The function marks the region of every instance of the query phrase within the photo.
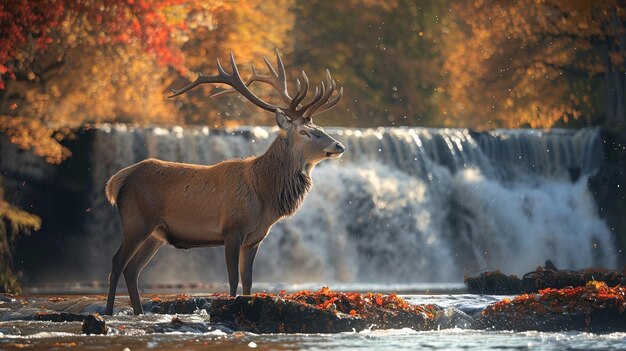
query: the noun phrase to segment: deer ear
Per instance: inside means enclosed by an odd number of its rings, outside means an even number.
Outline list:
[[[286,116],[282,110],[278,108],[276,108],[276,121],[279,128],[285,131],[289,131],[293,126],[293,124],[291,120],[290,120],[288,116]]]

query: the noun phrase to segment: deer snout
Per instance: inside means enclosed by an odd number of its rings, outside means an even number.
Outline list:
[[[345,150],[345,146],[340,143],[341,142],[337,142],[335,148],[336,146],[336,148],[339,153],[343,153]]]
[[[330,146],[325,149],[324,150],[326,154],[326,157],[334,158],[338,157],[342,156],[341,155],[345,150],[345,146],[344,146],[339,142],[335,142]]]

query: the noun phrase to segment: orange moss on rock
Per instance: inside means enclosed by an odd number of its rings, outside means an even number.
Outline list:
[[[210,310],[211,322],[227,324],[236,330],[244,330],[263,333],[332,333],[368,329],[411,328],[415,330],[432,330],[442,326],[450,325],[467,316],[461,313],[444,315],[442,308],[434,305],[412,305],[395,294],[387,295],[376,293],[337,292],[326,287],[313,292],[307,290],[291,293],[282,291],[278,294],[260,293],[248,296],[239,296],[234,299],[214,299]]]
[[[518,296],[511,300],[505,299],[495,304],[489,306],[483,311],[483,315],[487,316],[501,313],[512,314],[533,314],[544,315],[550,313],[582,313],[588,317],[594,310],[612,310],[617,311],[621,314],[624,312],[626,305],[625,297],[626,293],[626,288],[620,285],[613,287],[609,287],[606,283],[602,282],[593,281],[588,283],[583,287],[572,287],[557,289],[551,288],[540,290],[538,294],[525,294]]]
[[[336,314],[346,314],[351,316],[366,317],[371,317],[375,312],[372,308],[385,309],[391,311],[400,311],[420,314],[427,318],[434,318],[437,306],[431,305],[414,305],[410,304],[405,300],[394,293],[387,295],[376,293],[340,292],[330,290],[328,287],[324,287],[316,292],[305,290],[289,294],[283,291],[277,296],[283,299],[309,305],[317,309],[321,309],[330,311]],[[270,294],[256,294],[253,296],[274,296]]]
[[[536,292],[543,289],[550,288],[583,287],[588,283],[593,281],[604,282],[609,286],[622,285],[626,284],[626,272],[622,270],[612,270],[600,268],[590,268],[578,271],[562,270],[555,270],[549,269],[539,266],[536,270],[525,274],[522,280],[522,290],[527,293]]]

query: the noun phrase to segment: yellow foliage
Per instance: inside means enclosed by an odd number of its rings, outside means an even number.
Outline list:
[[[617,1],[522,0],[515,2],[487,0],[483,1],[455,1],[452,8],[460,23],[455,31],[460,34],[448,41],[444,69],[450,73],[449,92],[453,103],[445,110],[458,118],[449,123],[485,128],[529,126],[535,128],[550,127],[558,123],[580,118],[584,114],[589,118],[596,112],[590,98],[580,100],[579,96],[593,93],[588,85],[581,90],[582,83],[598,76],[606,70],[599,57],[604,49],[597,46],[611,34],[611,13],[622,21],[626,20],[626,12],[623,4]],[[611,59],[617,68],[624,65],[624,56],[611,54]]]
[[[13,273],[11,268],[13,247],[17,238],[21,235],[25,235],[29,234],[31,230],[39,230],[41,226],[41,218],[21,210],[4,201],[2,189],[0,186],[0,292],[19,293],[21,289],[16,277]]]
[[[173,85],[179,87],[196,78],[197,72],[208,74],[216,74],[216,60],[220,59],[226,70],[230,71],[229,52],[235,53],[240,72],[244,78],[250,73],[250,65],[254,64],[257,68],[266,72],[263,56],[274,61],[274,48],[289,48],[293,46],[291,33],[294,25],[294,16],[291,10],[295,0],[279,0],[270,2],[257,0],[225,2],[209,11],[200,8],[189,13],[187,25],[192,29],[188,36],[182,36],[177,44],[181,46],[185,57],[185,64],[192,73],[184,79],[175,80]],[[207,98],[211,91],[221,89],[207,84],[177,99],[185,105],[180,112],[185,115],[185,123],[204,124],[214,127],[223,126],[228,120],[230,125],[245,123],[263,124],[271,121],[271,115],[257,110],[235,96],[220,98],[220,103]],[[258,85],[252,88],[265,98],[272,90],[265,85]],[[289,52],[282,51],[283,57]]]
[[[41,120],[20,116],[12,116],[0,115],[0,132],[6,134],[10,139],[11,143],[15,144],[24,149],[31,150],[36,155],[44,158],[51,163],[59,163],[70,155],[69,150],[61,145],[54,137],[55,133],[53,130],[43,124]]]

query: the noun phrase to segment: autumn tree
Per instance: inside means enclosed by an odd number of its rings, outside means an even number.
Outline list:
[[[274,62],[274,47],[282,50],[283,55],[290,52],[293,45],[292,30],[294,26],[294,17],[293,12],[294,0],[280,0],[272,1],[250,0],[229,2],[210,10],[204,9],[195,9],[187,18],[188,33],[179,44],[186,59],[186,65],[191,71],[188,76],[176,79],[174,86],[180,87],[194,80],[199,72],[210,74],[216,74],[216,60],[219,58],[226,70],[230,70],[229,54],[231,50],[235,55],[240,72],[244,78],[251,73],[250,65],[254,64],[258,69],[267,71],[262,58],[266,57]],[[263,113],[236,95],[220,97],[218,102],[206,98],[213,92],[221,91],[224,87],[212,85],[203,85],[177,99],[178,110],[188,124],[202,124],[214,127],[242,124],[273,124],[273,116]],[[252,89],[259,94],[270,99],[271,89],[261,84],[253,84]]]
[[[450,102],[443,110],[449,125],[479,126],[484,128],[525,126],[534,127],[549,127],[578,120],[582,124],[603,124],[608,127],[624,128],[625,109],[626,9],[622,1],[592,1],[538,0],[506,1],[485,0],[481,1],[453,1],[452,6],[453,14],[458,21],[454,31],[457,35],[449,37],[446,53],[445,68],[448,74]]]
[[[176,2],[154,4],[147,1],[79,1],[43,0],[39,1],[2,1],[0,5],[0,132],[7,135],[11,142],[44,158],[50,162],[57,163],[69,156],[69,151],[58,142],[69,133],[67,127],[74,127],[86,121],[115,120],[120,116],[139,115],[149,111],[142,118],[163,119],[168,116],[162,108],[136,110],[149,104],[150,100],[161,101],[164,88],[160,83],[156,88],[151,79],[162,75],[163,67],[170,65],[182,72],[182,56],[168,46],[169,35],[176,27],[168,22],[163,6],[174,6]],[[0,291],[19,292],[19,284],[11,269],[12,252],[17,238],[39,228],[42,223],[38,217],[19,209],[3,199],[0,186]]]
[[[153,80],[162,70],[155,65],[170,65],[182,71],[182,56],[169,46],[169,38],[176,26],[166,16],[165,10],[178,5],[182,1],[115,0],[95,1],[43,0],[38,2],[28,1],[4,1],[0,6],[0,32],[3,38],[0,42],[0,84],[0,131],[8,135],[12,141],[24,148],[31,148],[35,154],[45,157],[49,162],[59,162],[70,154],[57,142],[63,135],[54,128],[78,125],[86,121],[112,121],[134,113],[155,120],[171,117],[171,109],[161,108],[146,109],[145,100],[161,100],[161,91],[155,92]],[[138,106],[145,108],[140,112],[130,110]]]
[[[296,17],[295,35],[296,45],[292,60],[298,68],[306,68],[310,77],[319,77],[327,66],[345,89],[346,95],[337,112],[319,118],[336,118],[340,110],[346,111],[340,119],[333,119],[330,123],[345,125],[372,126],[389,125],[436,125],[442,78],[441,72],[443,63],[440,53],[440,43],[448,31],[447,22],[447,1],[394,0],[390,1],[350,0],[346,1],[314,1],[298,2],[295,9]]]
[[[19,209],[5,201],[3,192],[0,186],[0,293],[20,293],[21,289],[16,276],[13,271],[12,261],[12,257],[17,239],[21,236],[29,235],[32,230],[39,230],[41,225],[41,219],[36,216]]]

